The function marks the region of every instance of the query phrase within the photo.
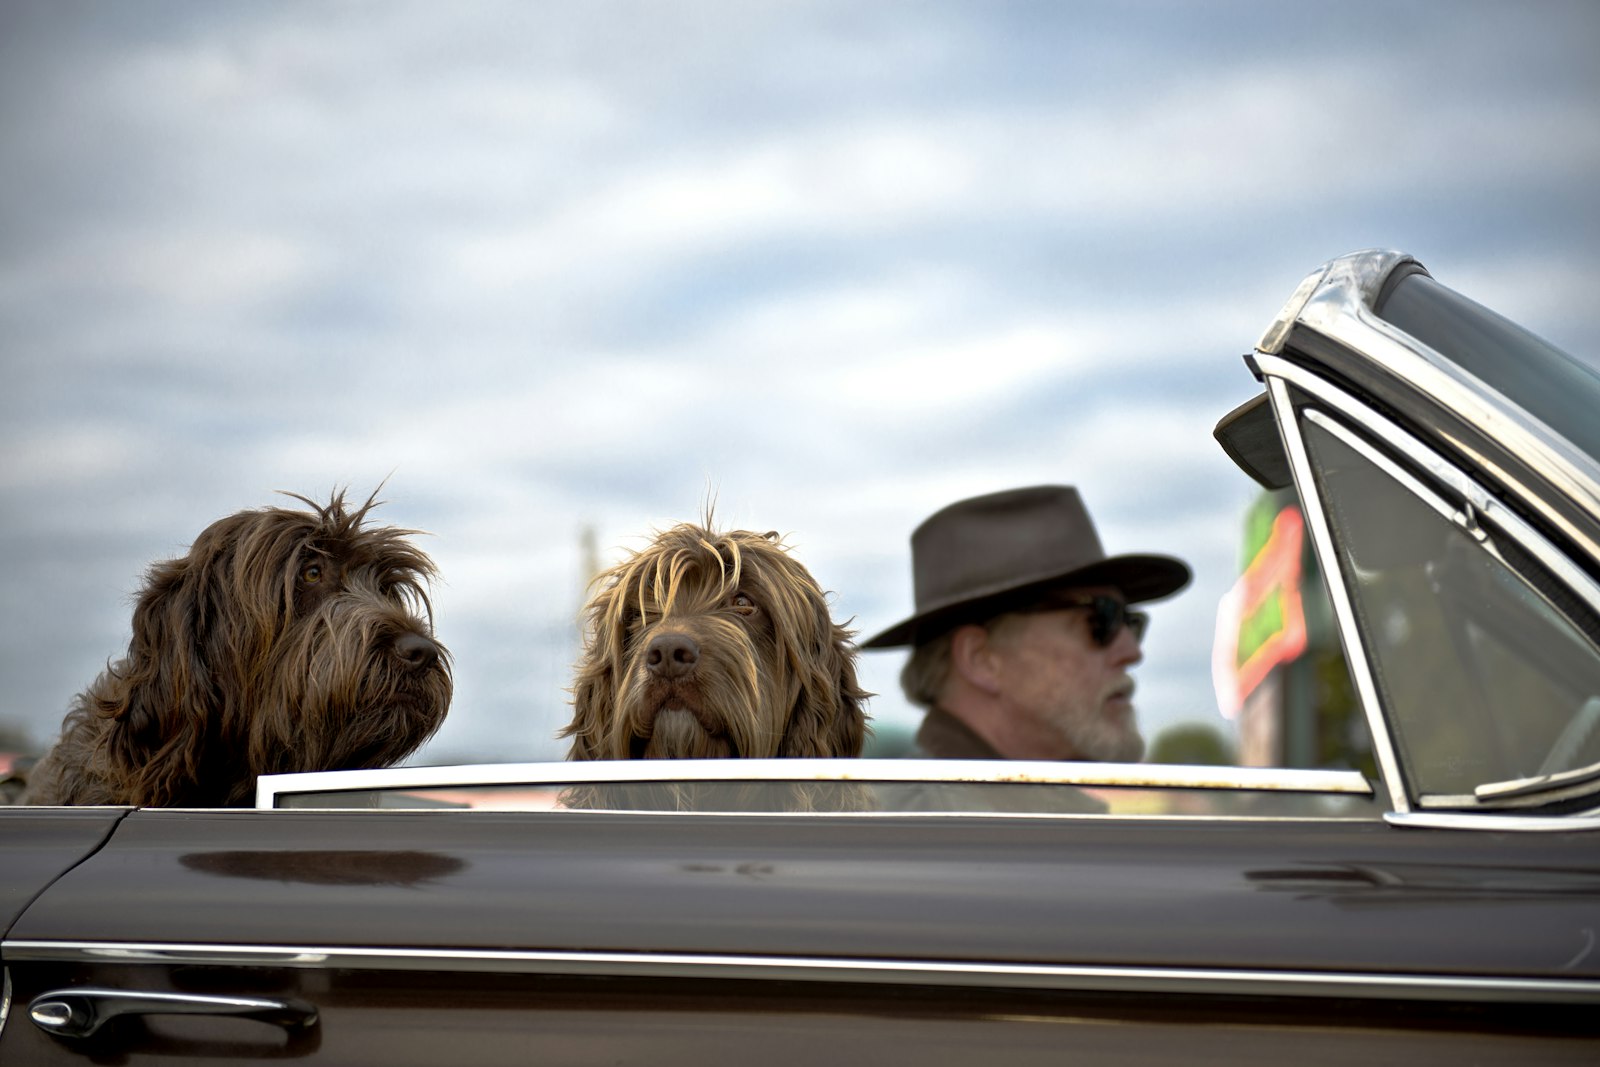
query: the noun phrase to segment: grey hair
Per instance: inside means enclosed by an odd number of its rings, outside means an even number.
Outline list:
[[[926,709],[934,707],[942,697],[953,665],[953,635],[964,625],[980,625],[991,640],[1006,640],[1019,616],[1019,612],[1006,612],[986,619],[974,620],[948,628],[930,640],[916,644],[900,675],[901,688],[909,702]]]
[[[915,645],[901,672],[900,681],[902,689],[909,702],[923,708],[931,708],[936,705],[948,680],[952,663],[953,629],[945,631],[929,641]]]

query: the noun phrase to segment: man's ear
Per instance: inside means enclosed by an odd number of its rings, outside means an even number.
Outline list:
[[[952,668],[970,685],[989,695],[997,695],[1000,690],[1000,676],[991,635],[984,627],[976,624],[968,624],[960,627],[952,633],[951,656]]]

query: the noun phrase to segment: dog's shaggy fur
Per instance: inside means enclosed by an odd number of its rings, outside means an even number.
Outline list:
[[[256,776],[271,773],[384,766],[400,760],[435,732],[447,712],[453,688],[448,652],[433,639],[427,583],[435,574],[431,560],[405,539],[416,531],[361,526],[376,500],[348,511],[341,491],[325,507],[295,494],[311,511],[270,508],[240,512],[208,526],[182,558],[151,565],[135,608],[130,649],[73,702],[57,745],[32,769],[23,803],[209,807],[250,805]]]
[[[706,525],[683,524],[658,535],[651,544],[597,578],[600,588],[586,608],[586,640],[574,687],[574,717],[562,734],[572,738],[570,759],[761,757],[846,757],[859,755],[865,738],[864,691],[858,688],[851,632],[832,621],[824,592],[772,533],[712,532]]]

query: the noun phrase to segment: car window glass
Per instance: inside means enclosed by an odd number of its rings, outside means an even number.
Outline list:
[[[1213,648],[1212,678],[1220,715],[1232,721],[1237,741],[1235,762],[1241,766],[1334,769],[1354,769],[1374,780],[1379,776],[1370,734],[1352,683],[1322,573],[1306,531],[1299,494],[1293,487],[1259,493],[1242,517],[1238,577],[1218,605]],[[1148,758],[1161,763],[1167,739],[1163,733],[1154,739]]]
[[[1478,785],[1557,773],[1600,761],[1600,652],[1542,593],[1500,559],[1489,536],[1468,520],[1452,521],[1444,500],[1426,501],[1330,429],[1306,420],[1303,431],[1380,693],[1417,793],[1437,798],[1470,796]]]

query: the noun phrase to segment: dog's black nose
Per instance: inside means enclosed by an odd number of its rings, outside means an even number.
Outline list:
[[[699,658],[698,644],[686,634],[661,634],[652,639],[647,648],[645,661],[647,667],[652,673],[664,678],[680,677],[693,671]]]
[[[419,633],[407,632],[396,639],[393,646],[395,654],[405,663],[413,668],[422,669],[432,666],[439,658],[440,648],[433,640]]]

